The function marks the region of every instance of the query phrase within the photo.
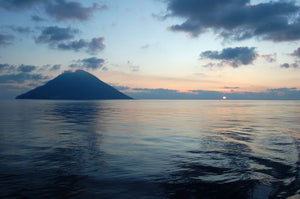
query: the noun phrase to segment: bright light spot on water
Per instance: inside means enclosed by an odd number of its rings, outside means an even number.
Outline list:
[[[223,96],[222,99],[225,100],[228,98],[225,96]]]

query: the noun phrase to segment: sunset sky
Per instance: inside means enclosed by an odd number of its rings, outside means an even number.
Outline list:
[[[300,1],[279,0],[275,1],[263,0],[125,0],[87,0],[83,1],[67,0],[0,0],[0,99],[13,98],[17,95],[44,83],[67,70],[83,69],[88,71],[102,80],[133,96],[145,93],[152,99],[159,94],[166,95],[185,95],[213,92],[224,94],[250,93],[263,95],[273,93],[272,96],[290,95],[292,99],[300,99]]]

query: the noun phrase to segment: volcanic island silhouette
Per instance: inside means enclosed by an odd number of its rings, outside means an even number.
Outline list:
[[[132,99],[132,98],[124,94],[113,87],[102,81],[93,75],[83,70],[77,70],[74,72],[70,71],[66,71],[61,74],[55,78],[51,80],[45,84],[27,92],[16,97],[16,99],[38,99],[61,100],[94,100],[125,99]]]

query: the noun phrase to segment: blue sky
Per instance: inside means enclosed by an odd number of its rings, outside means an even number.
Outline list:
[[[214,98],[224,95],[245,99],[262,98],[263,94],[271,99],[299,99],[300,79],[300,52],[299,48],[300,30],[299,1],[288,1],[212,0],[153,0],[101,1],[51,0],[47,1],[37,0],[0,0],[0,24],[0,98],[10,98],[44,83],[66,70],[85,69],[102,80],[124,90],[127,94],[139,98],[183,98],[201,98],[196,91],[203,91],[201,97],[210,96],[207,92],[219,93]],[[170,91],[177,93],[173,95]]]

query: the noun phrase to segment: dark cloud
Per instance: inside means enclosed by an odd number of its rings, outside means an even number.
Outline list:
[[[53,17],[58,21],[71,20],[77,20],[81,21],[88,20],[91,16],[96,10],[100,10],[107,9],[107,6],[104,5],[100,6],[101,5],[95,3],[90,7],[83,7],[81,3],[73,1],[68,2],[64,0],[55,0],[57,1],[52,1],[52,3],[48,3],[45,9],[47,14],[48,14]]]
[[[45,19],[37,15],[32,15],[31,18],[32,21],[39,22],[45,21]]]
[[[222,65],[224,64],[228,64],[232,66],[233,67],[238,67],[241,65],[248,65],[252,63],[256,58],[257,55],[253,46],[252,48],[246,47],[237,47],[235,48],[226,48],[221,51],[205,51],[200,54],[201,59],[202,58],[206,58],[214,60],[220,60],[222,61]]]
[[[1,85],[3,87],[2,91],[5,93],[9,87],[9,85],[13,85],[18,87],[18,88],[22,87],[26,87],[29,84],[36,83],[40,83],[45,81],[49,79],[49,77],[44,75],[40,73],[35,73],[38,72],[39,67],[31,65],[26,65],[22,64],[17,66],[18,65],[13,65],[5,63],[6,64],[0,64],[0,87]],[[5,85],[4,87],[1,84]]]
[[[18,74],[8,74],[0,75],[0,84],[3,83],[23,83],[29,81],[43,81],[48,79],[48,77],[41,74],[22,73],[21,73],[16,73]]]
[[[16,66],[5,63],[3,64],[0,63],[0,74],[3,73],[1,74],[6,73],[12,73],[17,71],[17,67]]]
[[[78,51],[82,49],[83,48],[85,48],[88,44],[89,43],[85,40],[81,39],[77,41],[71,41],[67,43],[59,43],[57,46],[58,49],[67,50],[71,50]]]
[[[0,72],[4,72],[2,71],[7,70],[7,67],[8,69],[10,65],[8,64],[0,64]]]
[[[86,49],[86,53],[87,52],[91,54],[94,54],[99,51],[103,50],[105,47],[104,42],[103,44],[104,38],[102,37],[98,37],[100,38],[94,38],[90,40],[92,41],[87,41],[83,39],[81,39],[77,41],[71,41],[67,43],[59,43],[57,46],[58,49],[67,50],[80,51],[78,50]]]
[[[283,68],[298,68],[299,66],[300,65],[296,62],[294,63],[290,63],[292,64],[287,63],[281,64],[280,67]]]
[[[46,64],[48,65],[44,65],[39,67],[38,66],[36,72],[43,72],[47,71],[51,72],[56,71],[61,69],[61,64],[53,64],[55,65]]]
[[[18,10],[30,8],[33,6],[41,3],[45,1],[43,0],[0,0],[0,7],[1,7],[8,10]]]
[[[46,14],[56,19],[57,21],[74,20],[84,21],[89,19],[95,11],[99,10],[103,10],[107,9],[107,5],[100,5],[96,3],[89,7],[84,7],[81,3],[76,1],[56,0],[0,0],[0,7],[9,10],[13,10],[17,11],[32,8],[35,6],[41,6],[37,9],[44,9]],[[37,22],[42,21],[42,18],[33,15],[32,20]]]
[[[295,68],[293,69],[300,68],[300,48],[297,48],[295,51],[288,55],[294,56],[293,57],[295,58],[293,63],[284,63],[279,66],[282,68],[287,68],[285,69],[291,68]]]
[[[60,69],[61,67],[61,65],[60,64],[56,64],[52,66],[51,65],[50,71],[55,71]]]
[[[92,53],[103,50],[105,47],[104,43],[103,45],[104,39],[103,37],[97,37],[99,38],[94,38],[88,43],[87,47],[87,51],[91,53]]]
[[[18,66],[17,70],[24,73],[29,73],[34,71],[37,67],[32,65],[22,65]]]
[[[221,96],[221,97],[225,95],[227,99],[236,100],[293,100],[300,99],[300,90],[299,90],[295,88],[278,88],[274,89],[269,89],[265,91],[261,92],[229,92],[231,93],[216,92],[215,94],[219,93],[220,94],[215,96]],[[198,90],[200,91],[195,90],[194,92],[198,93],[202,93],[205,97],[206,95],[206,91]],[[210,98],[213,99],[222,99],[220,98]]]
[[[0,62],[0,74],[7,74],[24,73],[40,72],[45,71],[55,71],[60,69],[61,67],[62,66],[57,64],[55,65],[49,65],[39,66],[20,64],[22,65],[11,65],[6,63],[2,64]]]
[[[280,65],[282,66],[280,67],[285,68],[290,68],[290,64],[286,63]]]
[[[15,26],[9,26],[10,29],[15,32],[23,34],[28,34],[32,32],[31,28],[29,27]]]
[[[292,56],[300,57],[300,46],[299,48],[295,50],[292,54]]]
[[[43,28],[39,36],[35,39],[36,43],[44,43],[48,44],[51,48],[56,48],[62,50],[70,50],[77,51],[84,50],[88,53],[90,54],[94,54],[104,49],[105,47],[104,42],[104,38],[102,37],[97,37],[93,38],[89,41],[84,39],[74,40],[72,40],[78,32],[78,30],[77,29],[73,29],[69,27],[67,28],[63,28],[55,26],[51,26]]]
[[[13,35],[1,34],[0,32],[0,48],[1,46],[3,47],[11,44],[14,39],[14,36]]]
[[[212,30],[224,39],[239,40],[247,39],[252,37],[256,37],[267,40],[280,41],[288,41],[300,39],[300,16],[298,15],[300,8],[296,5],[295,1],[273,1],[262,3],[253,4],[248,0],[213,0],[209,1],[205,0],[188,0],[184,1],[180,0],[167,0],[167,5],[169,13],[166,17],[179,17],[185,20],[183,23],[174,25],[169,28],[173,31],[184,31],[195,37],[207,31]]]
[[[54,44],[63,41],[72,39],[78,31],[77,29],[73,29],[69,27],[67,28],[63,28],[56,26],[51,26],[43,28],[39,36],[35,39],[36,43],[43,43]]]
[[[82,59],[81,62],[86,68],[91,69],[98,69],[102,68],[105,61],[106,60],[94,57],[89,57],[91,58]]]
[[[104,62],[105,64],[105,60],[100,58],[94,57],[89,57],[91,58],[81,59],[83,60],[78,60],[73,64],[72,64],[68,66],[72,68],[89,69],[95,70],[98,69],[104,69],[105,71]]]
[[[276,97],[280,99],[300,99],[300,90],[299,90],[296,88],[278,88],[274,89],[269,89],[268,88],[267,93],[272,96],[273,94],[274,98]]]

